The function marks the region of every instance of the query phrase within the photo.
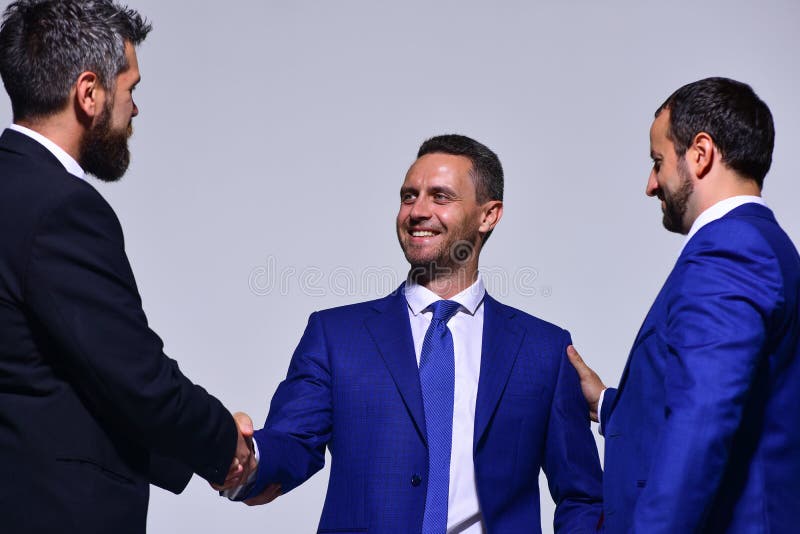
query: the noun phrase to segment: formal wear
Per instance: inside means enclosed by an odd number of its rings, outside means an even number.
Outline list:
[[[81,167],[60,148],[37,141],[28,131],[6,130],[0,138],[0,481],[0,531],[35,533],[144,533],[150,481],[176,493],[184,489],[193,471],[216,483],[225,479],[236,446],[237,434],[231,415],[218,401],[183,376],[175,362],[164,355],[160,338],[149,328],[125,252],[121,227],[112,209],[82,175]]]
[[[606,390],[599,415],[605,439],[604,503],[606,532],[668,533],[713,532],[743,533],[796,532],[796,511],[800,509],[800,428],[794,415],[800,402],[800,256],[769,210],[757,197],[733,197],[713,207],[698,218],[677,261],[637,335],[618,388]]]
[[[286,493],[323,467],[326,446],[332,459],[328,490],[318,532],[421,533],[428,486],[428,433],[418,364],[425,351],[418,333],[426,331],[432,315],[427,297],[417,289],[407,292],[404,286],[383,299],[313,313],[292,359],[287,376],[275,392],[264,428],[254,433],[261,456],[256,480],[248,495],[258,495],[268,484],[278,482]],[[556,505],[555,526],[556,532],[594,532],[600,515],[601,471],[577,377],[564,352],[570,341],[567,331],[502,304],[484,293],[453,297],[462,307],[447,324],[452,333],[455,363],[453,434],[450,468],[448,530],[459,533],[471,527],[502,534],[540,532],[538,474],[543,467]]]

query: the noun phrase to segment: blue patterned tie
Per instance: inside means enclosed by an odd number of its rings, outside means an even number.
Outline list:
[[[427,431],[429,455],[429,469],[425,509],[422,534],[445,534],[447,525],[450,463],[452,434],[455,372],[453,339],[447,323],[460,307],[459,302],[440,300],[428,307],[433,310],[433,316],[422,345],[419,368]]]

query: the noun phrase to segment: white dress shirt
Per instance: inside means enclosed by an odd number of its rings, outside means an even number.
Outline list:
[[[16,124],[12,124],[7,128],[27,136],[38,142],[54,155],[69,173],[81,179],[85,179],[85,172],[74,158],[73,158],[65,151],[55,143],[46,137],[39,133],[23,126]]]
[[[744,195],[739,195],[724,199],[716,203],[705,210],[696,218],[687,235],[681,249],[681,253],[694,235],[704,226],[723,217],[736,208],[747,203],[753,203],[767,206],[762,197],[758,196]],[[604,398],[605,390],[601,393],[598,406],[598,419],[601,420],[600,416],[600,412]],[[602,435],[603,431],[601,427],[599,430]]]
[[[485,288],[480,277],[473,285],[448,300],[458,302],[462,306],[447,324],[453,338],[455,365],[455,375],[453,429],[450,469],[447,534],[477,534],[485,531],[478,502],[473,455],[474,422],[480,370],[484,313],[483,302]],[[430,305],[442,298],[420,285],[408,283],[404,288],[417,362],[419,366],[423,341],[433,315]]]

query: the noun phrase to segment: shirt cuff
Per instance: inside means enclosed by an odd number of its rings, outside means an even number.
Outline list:
[[[603,404],[604,398],[607,388],[605,388],[601,393],[599,398],[597,411],[598,415],[598,420],[600,423],[598,429],[600,435],[604,435],[604,431],[602,425],[602,420],[601,411]]]

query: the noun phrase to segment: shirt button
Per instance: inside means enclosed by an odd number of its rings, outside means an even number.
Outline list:
[[[413,474],[411,478],[411,483],[413,487],[418,487],[421,483],[422,479],[421,478],[418,474]]]

